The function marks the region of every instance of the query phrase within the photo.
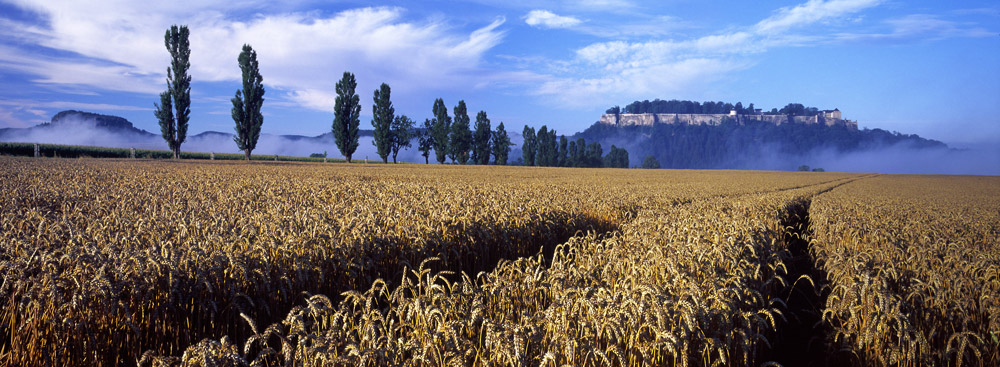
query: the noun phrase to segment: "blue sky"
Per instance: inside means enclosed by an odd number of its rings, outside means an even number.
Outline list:
[[[48,121],[58,110],[73,109],[123,116],[147,131],[158,131],[152,109],[165,85],[168,56],[162,34],[172,24],[186,24],[191,28],[193,99],[190,133],[233,130],[229,100],[240,86],[237,57],[244,42],[257,50],[266,89],[264,133],[315,135],[330,131],[335,83],[346,69],[357,75],[362,103],[362,128],[370,128],[372,93],[382,81],[390,84],[396,111],[419,121],[429,117],[434,99],[440,97],[451,107],[464,98],[471,115],[485,109],[494,125],[503,121],[509,130],[520,131],[524,124],[547,125],[566,135],[587,128],[609,107],[643,99],[686,99],[751,103],[768,109],[792,102],[823,108],[837,108],[864,127],[876,127],[938,139],[957,147],[1000,143],[1000,5],[993,1],[894,1],[862,0],[731,2],[683,0],[641,2],[622,0],[534,1],[510,0],[361,2],[357,1],[240,1],[213,0],[190,2],[0,0],[0,127],[25,127]]]

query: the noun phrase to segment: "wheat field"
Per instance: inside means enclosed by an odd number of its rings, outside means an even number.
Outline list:
[[[322,164],[18,158],[0,157],[0,338],[0,365],[371,366],[606,366],[795,365],[825,360],[848,365],[996,365],[998,356],[1000,179],[993,177],[938,177],[828,173]]]

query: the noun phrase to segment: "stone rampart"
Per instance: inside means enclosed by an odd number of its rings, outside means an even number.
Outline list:
[[[600,119],[600,123],[609,125],[622,126],[651,126],[658,124],[719,125],[726,120],[734,120],[741,124],[750,121],[761,121],[779,125],[787,123],[802,124],[822,124],[828,126],[842,125],[857,130],[857,121],[828,118],[817,116],[758,115],[703,114],[653,114],[649,113],[635,114],[622,113],[620,114],[603,114]]]

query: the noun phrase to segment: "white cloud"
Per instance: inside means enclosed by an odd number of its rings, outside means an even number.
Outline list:
[[[888,32],[850,33],[840,33],[835,35],[837,40],[844,41],[903,41],[913,39],[929,39],[936,40],[959,37],[991,37],[998,34],[979,27],[943,19],[937,16],[926,14],[912,14],[903,17],[890,19],[883,22],[892,29]]]
[[[324,112],[334,112],[334,102],[337,95],[331,90],[305,89],[303,90],[297,90],[290,92],[287,96],[288,99],[301,106]]]
[[[62,51],[59,57],[41,56],[28,50],[15,49],[0,56],[0,67],[38,76],[36,82],[62,86],[71,85],[99,89],[146,93],[157,93],[165,88],[165,76],[169,58],[163,44],[163,33],[173,23],[187,24],[191,30],[191,76],[195,83],[238,81],[237,57],[243,44],[251,44],[258,53],[265,85],[289,91],[289,101],[301,101],[306,108],[327,110],[316,91],[332,91],[344,70],[352,71],[359,80],[358,94],[363,94],[385,81],[397,89],[442,89],[471,82],[483,74],[480,65],[483,54],[502,41],[505,32],[499,29],[505,20],[499,19],[470,33],[458,32],[444,20],[408,21],[403,19],[404,10],[397,8],[362,8],[326,15],[317,12],[261,14],[248,18],[239,18],[236,14],[259,10],[260,4],[245,4],[234,10],[229,2],[213,1],[184,4],[173,2],[148,3],[127,1],[106,2],[52,1],[41,2],[18,0],[18,6],[39,13],[45,20],[40,26],[5,19],[5,23],[17,23],[30,31],[0,30],[0,35],[33,40],[41,46]]]
[[[688,39],[672,40],[651,40],[640,42],[618,41],[594,43],[576,50],[574,65],[558,75],[550,75],[549,79],[534,91],[538,94],[551,97],[575,106],[588,106],[607,104],[604,96],[613,95],[617,98],[641,98],[684,93],[694,89],[700,89],[754,64],[748,56],[777,47],[796,47],[816,44],[821,41],[828,41],[833,37],[796,34],[789,32],[794,27],[841,18],[878,4],[881,0],[810,0],[798,6],[779,9],[771,16],[749,27]]]
[[[95,110],[100,111],[110,110],[121,111],[152,111],[153,107],[143,107],[97,103],[88,103],[65,101],[44,101],[22,100],[0,100],[0,106],[9,106],[24,109],[25,111],[41,117],[46,117],[46,112],[38,109],[40,108],[63,109]]]
[[[526,23],[532,26],[548,28],[569,28],[580,24],[582,20],[572,17],[558,15],[546,10],[531,10],[524,18]]]
[[[773,15],[757,23],[754,29],[757,33],[768,34],[779,33],[792,28],[817,22],[827,19],[841,17],[879,4],[883,0],[809,0],[808,2],[792,7],[781,8]]]

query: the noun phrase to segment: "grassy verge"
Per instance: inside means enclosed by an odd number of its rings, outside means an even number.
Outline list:
[[[131,148],[119,148],[88,146],[52,144],[39,144],[39,152],[42,157],[71,158],[132,158]],[[34,156],[34,143],[0,142],[0,155],[17,156]],[[276,161],[324,162],[324,158],[271,155],[255,155],[250,156],[252,160],[265,161]],[[168,150],[135,149],[135,158],[148,159],[172,159],[172,153]],[[213,153],[195,152],[181,152],[181,159],[212,159]],[[244,160],[244,155],[240,153],[214,153],[214,160]],[[346,160],[329,158],[326,162],[336,162],[341,163]],[[377,161],[368,161],[375,164]]]

